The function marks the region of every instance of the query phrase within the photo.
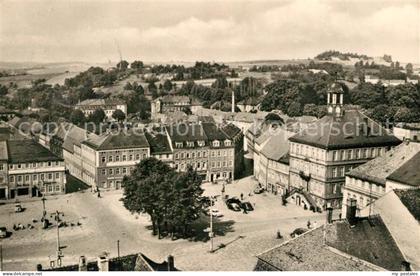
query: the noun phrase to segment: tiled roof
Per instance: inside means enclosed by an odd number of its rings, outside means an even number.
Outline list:
[[[234,125],[230,123],[230,124],[225,125],[221,128],[224,133],[231,139],[235,138],[237,135],[241,133],[241,129]]]
[[[398,190],[394,190],[395,194],[400,198],[401,202],[405,205],[407,209],[413,216],[418,221],[420,221],[420,189],[416,189]]]
[[[387,178],[387,179],[412,186],[419,187],[420,185],[420,170],[419,172],[420,164],[420,149],[413,157],[405,162],[396,170],[390,175]]]
[[[133,131],[121,131],[117,133],[108,133],[107,135],[90,138],[83,142],[84,143],[91,146],[97,150],[111,150],[118,149],[141,148],[149,148],[149,144],[145,136],[143,131],[135,130],[137,131],[131,130]]]
[[[14,163],[36,162],[53,161],[62,161],[62,159],[54,154],[50,151],[41,145],[32,140],[26,139],[28,140],[11,140],[7,141],[8,145],[8,154],[9,162]]]
[[[76,105],[81,106],[93,106],[110,105],[122,105],[126,103],[122,100],[118,99],[112,99],[108,98],[106,99],[88,99],[81,102]]]
[[[208,140],[212,141],[215,140],[223,141],[224,140],[229,139],[226,134],[222,131],[221,130],[216,124],[212,123],[202,123],[202,126],[206,136],[207,136]]]
[[[371,271],[374,269],[358,259],[351,259],[334,252],[327,247],[323,245],[323,226],[309,231],[298,237],[288,241],[257,256],[258,260],[255,270],[260,271]]]
[[[74,149],[74,145],[80,147],[81,143],[87,139],[89,137],[93,137],[97,135],[90,133],[89,133],[84,129],[81,128],[74,125],[69,125],[65,131],[65,135],[63,141],[63,148],[68,151],[72,153],[73,153]]]
[[[264,146],[261,151],[261,153],[269,159],[276,161],[281,161],[279,160],[286,156],[289,150],[289,144],[287,132],[281,129],[277,129],[279,130],[274,133],[276,134],[269,137],[267,142]]]
[[[198,141],[206,141],[207,137],[201,124],[177,124],[177,125],[173,125],[166,128],[168,133],[171,138],[172,141],[175,142]]]
[[[331,115],[326,115],[311,125],[294,136],[290,138],[290,141],[296,142],[322,148],[327,149],[338,149],[360,147],[385,146],[389,145],[392,146],[398,145],[401,141],[394,136],[388,133],[386,129],[381,126],[376,122],[366,116],[357,110],[346,110],[341,118]]]
[[[365,218],[360,218],[352,228],[346,220],[334,222],[307,232],[300,236],[257,256],[259,260],[257,264],[257,270],[267,270],[263,268],[272,268],[268,270],[299,271],[357,271],[388,270],[397,271],[401,270],[401,265],[405,260],[401,252],[382,220],[379,216],[373,216],[369,219]],[[259,269],[259,264],[262,269]]]
[[[385,185],[387,177],[394,173],[400,167],[406,163],[409,167],[410,159],[420,151],[420,144],[416,143],[403,143],[398,146],[382,155],[366,163],[359,166],[353,170],[346,174],[357,178],[364,180],[373,182],[381,185]],[[415,173],[410,173],[408,177],[413,174]]]
[[[145,135],[150,146],[151,152],[152,154],[156,154],[171,153],[171,149],[169,141],[167,135],[162,133],[153,133],[145,132]]]
[[[159,99],[156,99],[162,101],[162,103],[169,103],[173,104],[182,103],[190,103],[191,101],[191,99],[187,96],[178,96],[166,95],[162,97],[157,98]]]

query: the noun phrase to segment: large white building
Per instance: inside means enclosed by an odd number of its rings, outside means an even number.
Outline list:
[[[112,99],[106,98],[108,99],[88,99],[81,102],[76,105],[76,109],[79,109],[87,116],[91,115],[97,109],[102,109],[105,113],[108,119],[112,119],[112,114],[117,110],[121,110],[126,116],[127,114],[127,104],[123,101],[119,99]]]

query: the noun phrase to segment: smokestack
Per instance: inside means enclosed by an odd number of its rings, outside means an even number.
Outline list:
[[[175,270],[174,261],[174,257],[171,255],[170,254],[167,258],[168,267],[168,271],[173,271]]]
[[[102,272],[106,272],[109,271],[109,261],[107,257],[108,256],[102,255],[100,257],[99,255],[97,261],[98,271]]]
[[[347,203],[347,207],[346,218],[350,224],[350,225],[354,225],[356,221],[356,217],[357,203],[356,199],[351,199],[349,198]]]
[[[232,108],[231,112],[234,113],[235,111],[235,97],[233,89],[232,92],[232,105],[231,110]]]
[[[79,259],[79,271],[87,271],[87,266],[86,257],[84,256],[80,256]]]

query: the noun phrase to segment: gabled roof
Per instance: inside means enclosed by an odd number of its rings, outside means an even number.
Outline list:
[[[82,143],[84,143],[92,147],[97,150],[112,150],[119,149],[142,148],[149,148],[149,144],[145,136],[143,131],[135,130],[137,131],[131,130],[133,131],[126,131],[112,132],[102,136],[91,137]]]
[[[178,96],[167,95],[160,97],[155,100],[159,100],[163,103],[171,104],[184,103],[190,103],[191,101],[191,99],[187,96]]]
[[[230,123],[228,124],[227,124],[222,127],[221,128],[222,131],[231,139],[235,138],[237,135],[241,133],[241,129],[234,125],[235,124]]]
[[[207,141],[207,137],[201,124],[186,124],[183,123],[179,124],[166,127],[167,132],[171,138],[172,142],[176,142],[197,141]]]
[[[11,140],[7,141],[9,162],[12,163],[40,162],[51,161],[62,161],[62,159],[54,154],[49,150],[32,140],[27,139],[25,140]]]
[[[400,198],[401,202],[405,205],[407,209],[413,216],[416,220],[420,222],[420,189],[416,189],[398,190],[394,190],[395,194]]]
[[[420,187],[420,170],[419,172],[420,164],[420,149],[412,158],[405,162],[396,170],[390,175],[386,178],[400,183],[406,184],[411,186]]]
[[[289,138],[286,131],[282,129],[276,129],[278,130],[269,137],[267,142],[263,147],[261,151],[262,154],[269,159],[276,161],[288,161],[288,158],[284,158],[288,155],[289,147],[289,143],[288,138]]]
[[[202,123],[202,126],[206,136],[207,136],[208,140],[211,141],[217,140],[221,141],[229,139],[229,138],[216,124],[212,123]]]
[[[420,152],[420,144],[416,143],[402,143],[402,144],[380,156],[361,165],[347,173],[349,176],[372,182],[376,183],[380,185],[385,186],[386,180],[392,174],[399,168],[406,163],[407,165],[404,170],[397,173],[397,176],[402,174],[407,169],[411,167],[410,163],[410,159],[415,155]],[[410,179],[414,173],[413,172],[409,174],[404,174]]]
[[[167,136],[166,133],[145,132],[145,136],[150,146],[151,154],[160,154],[171,153],[171,149],[169,141]]]
[[[72,125],[68,125],[64,135],[63,143],[62,147],[66,150],[72,153],[73,153],[74,149],[74,145],[80,147],[82,142],[86,140],[89,137],[93,137],[97,136],[97,135],[90,133],[84,129],[80,128],[80,127],[70,124]]]
[[[369,220],[366,218],[360,218],[352,228],[346,220],[334,222],[309,231],[298,237],[288,241],[257,256],[258,260],[256,270],[308,271],[359,271],[388,270],[397,271],[401,270],[401,265],[405,260],[401,252],[382,220],[379,216],[372,216]]]
[[[126,103],[124,101],[120,99],[107,98],[105,99],[88,99],[81,102],[76,105],[79,106],[93,106],[110,105],[122,105]]]
[[[361,147],[386,146],[395,146],[402,142],[386,130],[376,122],[357,110],[346,110],[341,117],[331,115],[327,115],[318,120],[307,128],[290,138],[290,141],[327,149],[339,149]]]

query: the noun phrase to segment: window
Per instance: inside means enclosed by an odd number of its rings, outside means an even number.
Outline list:
[[[356,149],[356,159],[360,159],[360,149]]]
[[[102,169],[102,175],[106,175],[106,169]]]
[[[133,154],[132,156],[130,153],[129,158],[130,161],[133,160]]]
[[[221,156],[221,151],[219,149],[217,152],[217,156],[221,157],[219,156]]]
[[[175,144],[176,148],[182,148],[182,144],[183,146],[182,142],[176,142]]]
[[[205,144],[205,142],[203,141],[198,141],[198,145],[201,147],[203,147]]]
[[[136,154],[136,160],[139,160],[140,159],[140,155],[138,154]]]
[[[147,155],[145,154],[143,154],[143,159],[146,159],[147,157]]]
[[[187,142],[187,147],[194,147],[194,142],[188,141]]]
[[[48,179],[51,180],[52,178],[52,173],[48,173]]]
[[[219,141],[215,140],[217,141],[213,141],[213,146],[215,147],[219,147],[220,144]]]
[[[212,162],[211,165],[212,168],[215,168],[215,162]]]
[[[122,161],[126,161],[126,155],[123,155],[122,157]]]
[[[105,163],[106,161],[105,155],[104,157],[103,155],[101,159],[102,163]]]
[[[113,169],[109,169],[108,172],[109,175],[112,175],[113,173]]]
[[[224,143],[226,144],[224,145],[228,147],[231,146],[231,141],[230,140],[226,140]]]
[[[333,161],[336,161],[337,159],[337,151],[333,151]]]
[[[21,164],[18,164],[17,167],[19,170],[21,168]]]
[[[0,164],[0,171],[3,171],[4,170],[3,165],[4,164]]]
[[[53,185],[48,185],[48,192],[53,192]]]
[[[175,159],[178,159],[179,157],[177,152],[175,155]]]
[[[118,154],[115,158],[115,161],[118,162],[120,161],[120,156]]]
[[[125,174],[127,173],[127,169],[126,168],[122,168],[122,173]]]
[[[47,165],[49,167],[51,167],[51,162],[48,162]]]
[[[32,177],[33,181],[37,181],[37,175],[35,173]]]
[[[115,169],[115,174],[118,174],[116,175],[120,174],[120,169],[118,168]]]
[[[217,167],[220,168],[221,164],[219,160],[217,163]]]
[[[203,157],[206,157],[206,152],[204,150],[203,155]]]
[[[113,156],[109,156],[108,158],[108,162],[112,162],[113,160]]]
[[[345,167],[341,167],[340,170],[340,175],[342,178],[345,174]]]
[[[30,177],[31,176],[27,175],[25,177],[25,182],[29,182],[30,181]]]
[[[347,153],[347,159],[350,160],[352,159],[352,150],[348,150]]]
[[[189,159],[190,158],[190,154],[187,152],[186,154],[186,158]]]
[[[37,163],[33,163],[33,168],[36,168],[37,167]]]
[[[10,182],[14,182],[15,181],[14,176],[10,176],[9,179]]]
[[[333,168],[332,171],[332,177],[337,177],[337,168]]]
[[[197,152],[197,157],[200,158],[201,156],[201,152]]]
[[[58,185],[55,186],[55,191],[58,192],[60,191],[60,186]]]

